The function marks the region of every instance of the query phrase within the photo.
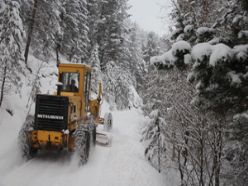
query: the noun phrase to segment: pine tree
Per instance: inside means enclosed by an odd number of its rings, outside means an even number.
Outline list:
[[[153,32],[149,32],[147,37],[147,41],[143,49],[143,56],[145,57],[143,57],[147,64],[148,63],[149,63],[151,57],[153,56],[157,56],[159,53],[159,48],[158,44],[159,40],[157,35]]]
[[[60,3],[61,2],[52,0],[53,1],[43,0],[39,1],[36,0],[32,1],[28,1],[30,5],[28,7],[32,8],[31,9],[30,11],[31,15],[27,15],[28,17],[29,18],[24,18],[24,20],[28,20],[26,46],[24,55],[26,64],[27,62],[29,52],[29,48],[33,46],[33,51],[34,55],[40,58],[45,59],[51,57],[52,53],[57,47],[57,37],[56,37],[60,31],[60,15],[57,13],[60,12]]]
[[[24,35],[23,27],[19,12],[20,8],[20,4],[16,1],[9,1],[7,0],[3,1],[4,5],[1,13],[0,24],[0,31],[1,29],[0,38],[0,59],[1,65],[0,70],[0,81],[1,85],[0,100],[0,106],[1,106],[7,86],[9,89],[13,85],[17,86],[20,82],[19,81],[20,74],[22,71],[22,67],[20,63],[21,56],[22,50],[22,43]]]
[[[125,39],[125,34],[127,33],[128,29],[127,27],[126,29],[125,21],[128,17],[127,8],[127,1],[125,0],[113,0],[109,1],[102,1],[101,4],[100,13],[100,17],[96,35],[97,35],[97,42],[99,46],[99,55],[101,66],[102,71],[106,70],[106,66],[108,62],[113,61],[117,63],[119,63],[118,62],[123,51],[122,45]]]
[[[101,14],[101,7],[103,3],[103,1],[97,0],[88,0],[88,26],[90,31],[88,35],[90,42],[90,51],[92,50],[97,42],[97,40],[98,28],[101,23],[100,12]]]
[[[89,43],[88,34],[88,30],[87,13],[88,15],[87,6],[87,2],[85,1],[81,1],[77,0],[69,1],[69,0],[64,3],[64,10],[65,10],[62,16],[62,20],[63,28],[62,26],[63,33],[61,45],[61,51],[67,56],[69,61],[78,62],[84,62],[86,63],[89,56],[88,51]]]
[[[98,85],[101,80],[102,82],[102,73],[100,67],[100,62],[98,54],[98,46],[96,43],[95,46],[94,45],[92,52],[91,50],[91,55],[89,60],[89,64],[92,68],[92,72],[91,77],[92,81],[91,82],[92,86],[91,87],[93,91],[93,92],[97,93]]]

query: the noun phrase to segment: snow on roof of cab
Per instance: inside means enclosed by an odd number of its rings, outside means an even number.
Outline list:
[[[67,63],[60,63],[59,65],[60,67],[67,66],[74,67],[78,67],[81,68],[79,67],[84,68],[90,69],[92,68],[88,65],[80,63],[69,63],[65,62]]]

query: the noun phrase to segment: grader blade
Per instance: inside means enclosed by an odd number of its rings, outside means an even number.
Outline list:
[[[106,132],[102,131],[97,131],[96,136],[96,143],[103,146],[111,146],[112,142],[112,135]]]

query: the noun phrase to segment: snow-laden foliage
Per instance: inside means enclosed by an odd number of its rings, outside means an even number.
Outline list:
[[[160,72],[159,79],[165,79],[151,89],[162,92],[163,97],[158,96],[159,94],[147,89],[147,94],[153,97],[159,97],[157,102],[160,106],[159,110],[164,111],[167,107],[167,112],[162,112],[161,116],[165,120],[167,133],[165,138],[167,147],[166,152],[166,158],[173,156],[172,160],[177,163],[182,185],[218,185],[230,183],[233,185],[245,185],[247,176],[247,161],[243,159],[246,154],[247,140],[244,136],[237,134],[242,131],[247,131],[244,127],[247,123],[243,113],[247,112],[247,59],[248,52],[247,47],[246,33],[247,27],[247,13],[245,8],[240,4],[238,0],[231,0],[229,3],[221,1],[206,1],[202,4],[195,1],[186,1],[180,0],[176,1],[172,0],[174,8],[172,14],[172,18],[176,21],[174,30],[171,38],[174,42],[171,49],[162,55],[151,57],[151,64],[155,66],[160,71],[164,70],[164,73]],[[156,105],[154,101],[147,102],[148,97],[144,97],[145,109],[147,115]],[[178,48],[185,46],[182,42],[187,42],[193,47],[185,47],[185,54],[182,49],[177,52],[173,51],[173,46]],[[148,83],[154,84],[154,73],[152,70]],[[241,116],[242,119],[233,118],[234,115]],[[232,178],[232,172],[235,172],[235,177]],[[223,9],[223,3],[227,5]]]
[[[20,78],[20,72],[23,72],[23,68],[20,62],[22,52],[23,36],[24,38],[23,24],[19,13],[20,5],[17,1],[2,1],[2,8],[0,14],[0,31],[1,29],[0,36],[0,64],[1,62],[0,71],[0,106],[1,106],[3,99],[4,94],[12,89],[13,91],[13,86],[17,87],[21,85]]]
[[[151,63],[152,64],[159,67],[160,68],[171,68],[173,66],[175,59],[175,58],[172,54],[172,50],[169,50],[169,51],[160,56],[153,56],[150,61]]]
[[[143,138],[145,139],[146,149],[145,153],[147,157],[158,170],[162,170],[167,168],[168,162],[172,161],[176,162],[175,166],[178,168],[182,184],[198,185],[211,183],[216,175],[214,175],[220,166],[220,159],[215,157],[220,153],[219,148],[220,142],[218,134],[220,128],[217,124],[217,120],[212,113],[208,115],[202,114],[197,107],[191,104],[191,102],[194,97],[194,89],[187,81],[187,75],[190,69],[190,64],[186,65],[186,67],[182,69],[174,64],[171,69],[165,68],[162,69],[157,66],[150,66],[151,70],[147,78],[146,93],[143,98],[144,100],[144,111],[148,118],[143,131]],[[162,151],[158,151],[158,147],[164,147]]]
[[[132,81],[132,77],[127,73],[123,72],[121,68],[116,65],[115,62],[111,62],[107,64],[107,71],[103,75],[104,87],[103,85],[104,91],[104,96],[108,102],[113,106],[111,107],[115,107],[118,109],[123,109],[128,107],[131,106],[130,101],[129,103],[130,91],[130,85],[133,84]]]
[[[159,51],[158,40],[159,40],[157,35],[153,32],[149,32],[147,38],[147,42],[143,49],[143,53],[144,59],[146,62],[149,62],[151,57],[154,56],[158,55]]]
[[[248,82],[247,77],[247,56],[248,50],[247,45],[239,45],[232,48],[223,44],[211,45],[208,43],[202,43],[193,47],[192,53],[194,64],[191,72],[188,76],[188,80],[194,82],[196,95],[192,101],[192,104],[196,105],[201,109],[203,109],[207,112],[214,111],[216,115],[222,119],[218,122],[220,133],[219,132],[220,138],[223,144],[220,152],[224,151],[226,152],[222,159],[225,168],[220,171],[226,178],[227,182],[231,181],[233,185],[241,185],[246,182],[247,175],[245,170],[247,169],[247,162],[242,159],[246,152],[246,148],[247,139],[237,131],[246,131],[244,126],[247,125],[247,119],[245,116],[248,108],[246,103],[247,97]],[[223,130],[228,130],[229,137],[225,139],[224,136]],[[231,179],[229,177],[234,170],[236,176]],[[233,121],[232,120],[232,115],[236,115]],[[239,148],[233,144],[239,144]]]
[[[91,79],[91,88],[94,93],[97,93],[98,89],[99,82],[103,81],[102,80],[101,74],[102,74],[100,67],[100,62],[98,54],[98,46],[96,43],[92,50],[91,55],[89,60],[89,64],[92,68]]]
[[[200,42],[204,42],[205,39],[208,38],[206,39],[211,39],[215,33],[215,30],[212,28],[205,27],[201,27],[197,29],[196,32],[198,38]]]
[[[197,44],[194,48],[193,46],[192,54],[194,61],[193,70],[191,74],[191,78],[188,78],[196,81],[197,97],[193,100],[198,104],[204,105],[207,107],[217,108],[218,107],[224,109],[229,105],[238,105],[239,101],[245,98],[245,93],[247,84],[246,73],[246,64],[243,63],[246,59],[247,45],[237,46],[233,48],[233,49],[223,44],[211,45],[207,43]],[[215,97],[212,97],[214,93]],[[206,103],[206,99],[209,100]]]
[[[62,8],[61,16],[63,16],[60,24],[61,24],[62,35],[60,46],[62,52],[67,56],[69,61],[75,62],[79,63],[84,62],[88,59],[88,46],[89,40],[88,35],[89,29],[87,23],[87,14],[88,16],[87,4],[86,0],[66,0],[63,4]]]
[[[164,120],[160,115],[160,114],[159,110],[153,110],[149,115],[147,119],[145,127],[142,132],[143,138],[142,140],[146,142],[147,146],[145,151],[145,155],[147,158],[152,164],[154,166],[158,169],[159,173],[161,170],[161,162],[164,161],[166,152],[165,133],[166,128],[166,124]]]
[[[185,66],[185,55],[189,54],[191,50],[191,47],[189,43],[185,41],[181,40],[183,41],[179,41],[173,44],[171,49],[162,55],[160,56],[153,56],[150,61],[151,64],[156,66],[161,69],[166,68],[170,68],[174,66],[174,65],[180,68],[186,67]],[[187,60],[186,63],[189,63],[189,60]]]

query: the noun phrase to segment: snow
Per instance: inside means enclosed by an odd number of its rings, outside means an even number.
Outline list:
[[[171,49],[162,55],[158,56],[151,57],[150,62],[153,65],[163,65],[169,67],[173,66],[173,65],[176,60],[177,55],[180,54],[185,54],[184,57],[186,65],[187,64],[191,63],[191,56],[186,54],[188,53],[191,51],[191,47],[189,43],[185,41],[181,40],[173,44]]]
[[[228,77],[229,77],[231,81],[231,85],[236,86],[240,86],[240,85],[242,82],[238,74],[237,74],[233,71],[232,71],[228,73]]]
[[[191,51],[191,47],[189,43],[185,41],[181,40],[183,41],[179,41],[173,44],[172,47],[172,53],[175,57],[179,50],[180,51],[184,53],[187,51]]]
[[[238,120],[242,117],[246,119],[248,119],[248,112],[242,112],[244,113],[234,115],[233,118],[234,120]]]
[[[231,48],[226,45],[222,44],[218,44],[213,46],[213,52],[211,56],[210,57],[210,65],[212,66],[221,65],[217,63],[221,62],[219,61],[224,62],[228,62],[233,56],[233,52]]]
[[[237,60],[245,62],[248,58],[248,44],[246,45],[238,45],[233,48],[233,50],[235,54],[235,56]]]
[[[212,51],[212,45],[211,45],[208,43],[202,43],[195,45],[192,50],[192,56],[194,60],[198,61],[202,61],[204,57],[209,57],[211,55]]]
[[[26,162],[22,161],[18,147],[18,143],[17,139],[20,128],[29,109],[28,99],[31,89],[27,81],[22,88],[22,96],[14,95],[9,95],[5,101],[4,106],[0,110],[0,144],[1,148],[0,155],[0,186],[58,186],[68,185],[79,186],[85,185],[96,186],[142,186],[149,186],[151,185],[160,186],[164,185],[173,186],[177,177],[169,172],[160,174],[149,163],[144,156],[144,147],[140,141],[140,124],[144,122],[144,117],[142,113],[139,109],[134,109],[123,111],[113,111],[114,125],[112,132],[113,140],[111,147],[96,146],[92,151],[88,163],[81,167],[78,166],[77,159],[71,154],[66,152],[56,153],[40,152],[37,157]],[[42,64],[41,73],[41,88],[42,93],[53,92],[57,81],[56,70],[56,63],[51,63],[47,64],[30,56],[29,61],[31,67],[31,60],[33,64],[32,68],[35,73]],[[11,117],[5,110],[7,105],[12,108],[15,116]],[[109,111],[109,105],[105,102],[102,107],[103,113]]]
[[[184,29],[184,33],[189,33],[194,30],[194,26],[192,25],[186,25]]]
[[[172,37],[176,35],[179,35],[182,31],[182,29],[178,29],[174,30],[171,34],[171,38]]]
[[[248,38],[248,30],[243,30],[238,33],[238,37],[239,39],[244,38]]]
[[[17,130],[7,133],[12,135],[10,136],[5,135],[6,132],[2,132],[11,129],[8,125],[1,126],[1,140],[6,142],[3,146],[9,148],[2,148],[0,155],[1,159],[0,161],[1,165],[0,171],[1,173],[0,179],[3,186],[17,186],[21,185],[30,186],[34,185],[38,186],[57,185],[71,185],[75,186],[80,185],[103,186],[120,185],[118,186],[135,185],[141,185],[148,186],[153,185],[160,186],[164,185],[164,180],[163,176],[150,166],[143,155],[144,149],[142,145],[139,141],[140,137],[138,131],[138,126],[143,114],[138,110],[131,110],[129,111],[119,112],[117,111],[112,113],[115,120],[113,132],[113,142],[111,147],[96,146],[96,148],[92,150],[89,161],[84,167],[78,167],[78,166],[73,156],[71,156],[64,152],[60,154],[54,153],[44,153],[39,155],[38,157],[27,162],[22,162],[17,152],[16,139],[16,134]],[[12,139],[10,143],[3,139]],[[14,124],[14,119],[12,124]]]
[[[154,65],[158,64],[162,64],[168,66],[172,66],[175,60],[175,58],[172,54],[172,50],[169,50],[169,51],[160,56],[157,56],[151,57],[150,63]]]
[[[130,104],[128,105],[135,107],[135,108],[139,108],[143,105],[143,101],[142,100],[138,94],[134,86],[130,86],[129,91],[130,89]]]
[[[185,56],[184,54],[184,63],[187,64],[191,64],[192,62],[192,58],[190,54],[186,54]]]
[[[220,43],[220,38],[216,37],[215,37],[208,42],[208,43],[212,45],[216,45],[216,44]]]
[[[207,27],[201,27],[199,28],[198,28],[196,32],[198,36],[201,36],[206,34],[207,33],[211,34],[215,33],[215,29]]]
[[[238,24],[240,20],[244,19],[243,18],[243,16],[241,15],[236,15],[233,19],[232,24]]]

